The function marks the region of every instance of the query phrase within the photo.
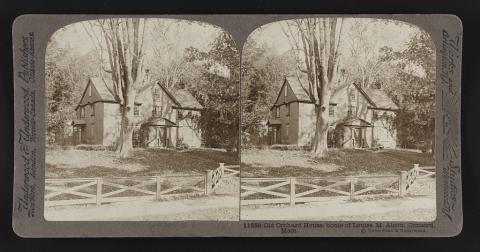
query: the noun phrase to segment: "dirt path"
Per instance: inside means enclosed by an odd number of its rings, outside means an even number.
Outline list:
[[[229,220],[234,221],[238,220],[238,197],[222,195],[213,195],[213,196],[190,199],[155,202],[132,202],[109,204],[103,205],[98,207],[93,205],[85,206],[51,207],[45,209],[45,219],[49,221],[60,221],[64,220],[73,221],[114,221],[157,221],[188,220]]]
[[[363,201],[358,201],[354,202],[341,200],[327,200],[323,202],[317,202],[292,206],[284,205],[243,206],[241,210],[241,219],[246,220],[337,220],[368,221],[386,220],[393,221],[431,221],[435,219],[435,199],[432,197],[407,197],[403,198],[394,198],[381,200]]]

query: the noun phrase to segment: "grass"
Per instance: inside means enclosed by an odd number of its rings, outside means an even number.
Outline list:
[[[396,175],[399,171],[412,169],[415,162],[421,166],[434,166],[434,161],[430,153],[419,153],[401,150],[382,150],[376,151],[360,149],[337,149],[329,150],[327,156],[319,158],[306,151],[301,151],[262,149],[263,150],[251,149],[247,150],[242,150],[241,161],[242,159],[242,177],[299,177],[322,176],[339,176],[362,175]]]
[[[135,149],[131,157],[124,159],[118,158],[116,152],[105,150],[88,150],[48,148],[46,152],[46,178],[110,177],[137,176],[170,175],[183,175],[204,174],[207,170],[216,168],[220,162],[228,164],[238,164],[238,159],[235,153],[224,152],[210,149],[193,149],[182,151],[168,149],[150,148],[139,148]]]

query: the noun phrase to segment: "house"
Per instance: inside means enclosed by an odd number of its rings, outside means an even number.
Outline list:
[[[135,98],[134,107],[132,111],[134,124],[133,142],[135,146],[150,147],[200,147],[202,141],[201,132],[196,123],[203,108],[195,98],[187,91],[183,89],[173,89],[169,90],[158,84],[147,86],[140,90]],[[98,78],[90,78],[86,86],[80,101],[75,110],[76,118],[72,123],[74,131],[74,144],[94,144],[108,146],[116,146],[120,134],[121,116],[120,107],[107,87],[112,87],[111,81]]]
[[[363,89],[354,83],[342,85],[332,92],[328,109],[329,117],[328,145],[332,147],[345,148],[360,148],[381,146],[388,148],[395,148],[397,144],[396,130],[393,123],[398,107],[382,90],[369,88]],[[271,117],[268,121],[270,140],[270,144],[284,144],[310,147],[313,139],[316,125],[316,118],[315,105],[298,79],[294,77],[286,77],[275,102],[271,109]]]

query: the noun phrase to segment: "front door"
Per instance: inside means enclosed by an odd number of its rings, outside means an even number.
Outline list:
[[[85,143],[85,126],[75,126],[74,131],[74,144],[76,145]]]
[[[167,138],[167,128],[163,127],[156,127],[157,135],[157,146],[160,147],[168,147]]]
[[[363,148],[364,146],[364,129],[362,128],[354,128],[353,131],[353,141],[354,139],[353,146],[355,148]]]
[[[280,129],[282,128],[278,127],[274,126],[273,128],[272,126],[272,130],[271,134],[272,132],[271,144],[280,144],[281,142],[281,131]]]

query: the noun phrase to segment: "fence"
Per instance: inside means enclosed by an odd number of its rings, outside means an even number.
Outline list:
[[[414,168],[408,171],[402,172],[398,175],[359,176],[337,177],[279,178],[241,178],[241,192],[240,196],[242,205],[262,204],[275,204],[288,203],[292,205],[296,203],[322,201],[333,197],[338,198],[343,198],[351,200],[374,196],[382,196],[393,195],[404,196],[415,182],[417,179],[435,176],[434,167],[420,167],[414,164]]]
[[[126,177],[104,178],[84,178],[62,179],[45,179],[45,206],[71,205],[80,204],[93,204],[100,205],[104,203],[127,201],[173,199],[171,198],[180,197],[202,195],[208,195],[213,192],[222,178],[238,175],[239,171],[235,170],[240,166],[226,166],[221,162],[219,167],[214,170],[208,170],[205,175],[164,176]]]

